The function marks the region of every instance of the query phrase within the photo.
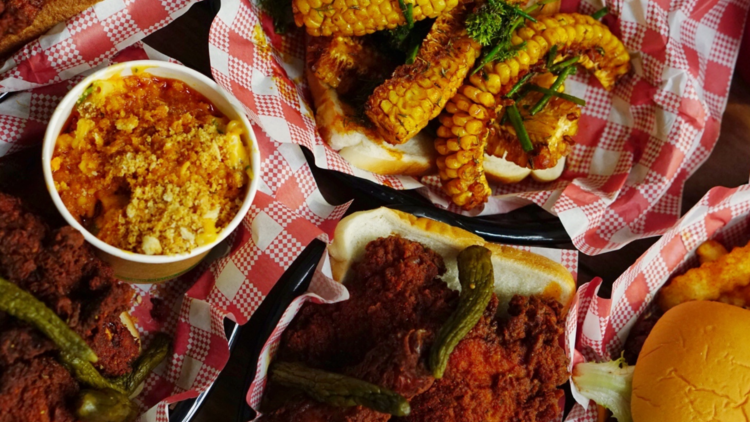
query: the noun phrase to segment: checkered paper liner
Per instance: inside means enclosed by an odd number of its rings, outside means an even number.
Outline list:
[[[750,184],[733,189],[717,187],[709,191],[694,208],[681,219],[622,275],[614,282],[611,299],[600,298],[597,294],[602,282],[599,278],[580,287],[567,321],[567,344],[572,368],[575,363],[586,361],[608,361],[619,357],[630,330],[641,315],[650,307],[657,291],[672,277],[699,265],[695,251],[700,244],[709,239],[717,240],[729,249],[736,246],[744,246],[750,239]],[[572,387],[573,394],[578,403],[567,418],[567,422],[596,422],[596,406],[592,405]]]
[[[103,0],[65,22],[59,24],[39,38],[30,42],[8,59],[0,68],[0,92],[16,92],[49,85],[69,79],[108,61],[115,54],[168,24],[186,12],[197,0]]]
[[[283,333],[305,303],[310,302],[323,306],[345,300],[349,298],[349,293],[345,287],[331,278],[329,258],[326,253],[319,264],[307,292],[294,299],[285,311],[263,347],[256,368],[256,373],[246,396],[247,403],[257,412],[259,408],[267,382],[268,368],[278,348]],[[574,250],[565,250],[523,246],[513,246],[519,249],[537,253],[563,265],[573,276],[575,280],[577,278],[578,252]]]
[[[187,11],[198,0],[104,0],[66,21],[59,24],[37,39],[30,42],[0,65],[0,92],[20,93],[14,95],[12,100],[0,104],[0,156],[14,152],[41,139],[46,128],[46,124],[61,96],[85,76],[91,73],[96,69],[111,63],[113,56],[176,19]]]
[[[581,74],[571,77],[565,91],[587,100],[579,124],[577,143],[567,161],[566,171],[557,182],[542,184],[529,180],[514,185],[493,185],[493,195],[480,214],[502,213],[532,202],[559,216],[577,248],[587,254],[597,254],[617,249],[636,239],[662,234],[678,219],[684,182],[708,156],[716,142],[750,0],[606,0],[611,14],[604,20],[623,41],[632,55],[633,72],[621,80],[613,92],[606,92],[592,76]],[[314,152],[317,166],[355,175],[398,189],[418,188],[437,205],[459,212],[440,191],[438,176],[420,178],[379,176],[354,168],[327,145],[318,134],[304,75],[304,30],[284,37],[274,34],[271,19],[260,11],[254,0],[224,0],[210,31],[210,56],[214,78],[244,103],[251,118],[276,141],[302,145]],[[562,10],[592,13],[603,6],[602,0],[563,0]]]
[[[262,157],[262,173],[259,190],[249,212],[241,224],[224,243],[228,251],[225,256],[201,265],[184,276],[161,285],[137,286],[138,297],[131,312],[146,346],[155,332],[167,332],[173,337],[173,354],[146,380],[144,391],[135,399],[144,411],[142,421],[168,421],[168,405],[198,395],[212,384],[228,360],[229,350],[224,330],[224,317],[243,324],[247,321],[280,277],[307,245],[316,237],[326,241],[348,206],[331,206],[323,199],[299,145],[274,143],[256,127],[256,141]],[[23,146],[39,143],[48,120],[59,101],[84,76],[80,75],[65,81],[19,93],[0,105],[0,158]],[[112,63],[146,59],[165,60],[169,58],[137,42],[87,73]],[[165,321],[153,319],[151,311],[153,307],[170,309]],[[21,141],[8,143],[9,139]]]

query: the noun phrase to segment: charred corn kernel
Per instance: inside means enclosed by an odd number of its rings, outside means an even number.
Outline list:
[[[386,82],[378,87],[368,99],[365,108],[366,113],[384,139],[393,144],[401,144],[412,138],[427,125],[429,121],[438,116],[448,101],[456,92],[473,66],[482,47],[467,35],[464,24],[468,9],[463,4],[442,15],[436,20],[421,46],[414,64],[401,65]],[[380,104],[387,99],[394,106],[386,111]],[[471,106],[467,100],[466,110]],[[443,7],[450,3],[446,1]]]
[[[504,61],[485,65],[480,78],[470,77],[447,104],[440,119],[441,125],[437,131],[436,148],[439,155],[438,167],[444,191],[456,205],[470,210],[484,203],[491,192],[484,176],[483,159],[485,152],[494,153],[497,149],[497,135],[493,135],[493,143],[487,152],[488,134],[503,130],[507,136],[516,136],[511,126],[489,130],[495,123],[495,111],[501,99],[521,77],[544,63],[551,46],[557,45],[560,52],[557,62],[578,55],[581,66],[592,71],[604,88],[611,89],[618,78],[629,71],[629,55],[624,45],[601,23],[585,15],[575,14],[558,14],[539,17],[537,22],[529,22],[512,35],[511,41],[515,46],[526,40],[526,48],[513,57]],[[527,129],[534,144],[542,144],[552,163],[568,152],[568,137],[575,132],[580,109],[572,103],[555,97],[543,111],[534,116],[526,116]],[[549,87],[556,76],[550,74],[536,77],[535,83]],[[453,147],[453,138],[460,149],[456,151],[447,147],[449,138]],[[522,150],[523,158],[522,165],[527,165],[528,158]],[[527,94],[527,102],[536,97]]]
[[[351,1],[331,0],[292,0],[292,6],[296,25],[301,27],[305,26],[308,33],[313,36],[330,36],[334,35],[351,36],[360,36],[406,24],[406,20],[398,0],[355,0]],[[435,18],[444,14],[459,5],[459,0],[422,0],[417,2],[413,1],[413,20],[417,21],[429,18]]]
[[[308,61],[309,67],[320,81],[333,88],[338,87],[343,78],[366,74],[377,66],[379,61],[383,59],[379,53],[370,47],[365,46],[361,38],[340,36],[342,37],[310,37],[307,46],[306,60]]]

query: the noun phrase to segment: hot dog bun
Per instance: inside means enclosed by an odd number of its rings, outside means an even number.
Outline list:
[[[351,265],[362,257],[366,246],[370,241],[395,234],[407,239],[418,242],[440,254],[444,259],[447,269],[442,278],[451,288],[458,289],[459,285],[456,257],[465,248],[472,245],[481,245],[491,250],[495,276],[495,292],[500,300],[502,309],[514,295],[534,296],[539,295],[556,299],[567,308],[574,294],[576,285],[571,274],[560,264],[540,255],[510,247],[485,242],[482,238],[469,232],[444,223],[385,208],[380,208],[373,210],[354,213],[341,220],[336,228],[333,242],[329,249],[334,280],[344,282]]]
[[[94,5],[102,0],[48,0],[31,24],[27,27],[16,34],[7,34],[4,36],[0,36],[0,59],[5,58],[25,44],[37,38],[59,23],[63,22]]]
[[[565,157],[559,159],[556,166],[548,169],[542,169],[534,170],[524,167],[519,166],[516,164],[503,158],[485,154],[484,168],[487,179],[493,181],[507,184],[520,182],[527,177],[530,176],[535,180],[539,182],[548,182],[553,181],[560,177],[565,167]]]

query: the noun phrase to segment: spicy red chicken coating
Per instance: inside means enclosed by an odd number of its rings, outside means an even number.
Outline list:
[[[263,417],[262,422],[321,422],[438,421],[549,421],[560,415],[559,400],[564,393],[556,388],[567,380],[565,353],[558,343],[563,329],[562,306],[556,301],[518,296],[512,298],[506,319],[497,317],[498,300],[494,295],[479,322],[458,345],[452,354],[444,378],[436,381],[427,370],[427,357],[436,333],[458,305],[458,293],[449,289],[438,277],[445,271],[442,257],[415,242],[393,236],[369,242],[362,260],[351,269],[352,279],[347,281],[351,299],[334,305],[306,304],[284,334],[278,356],[279,360],[301,362],[311,366],[349,375],[399,392],[411,402],[412,414],[407,418],[397,418],[361,407],[336,408],[299,395],[285,401],[279,398],[285,388],[271,384],[265,403],[272,410]]]
[[[111,269],[96,258],[81,234],[69,226],[52,231],[37,217],[25,210],[18,199],[0,193],[0,275],[31,293],[59,315],[75,331],[83,337],[99,358],[96,366],[104,376],[117,376],[130,372],[131,365],[139,353],[139,343],[120,321],[120,314],[129,309],[134,292],[130,286],[118,282],[114,277]],[[0,314],[0,421],[76,421],[67,406],[78,391],[78,384],[56,360],[56,346],[30,325]]]
[[[412,412],[409,417],[393,419],[412,422],[451,422],[455,421],[470,422],[520,421],[529,422],[546,422],[558,419],[560,414],[559,402],[564,393],[556,387],[567,381],[567,359],[558,342],[562,333],[561,305],[556,301],[531,297],[513,296],[508,309],[509,318],[504,320],[487,318],[487,313],[474,328],[458,345],[451,355],[445,375],[428,390],[411,401]]]

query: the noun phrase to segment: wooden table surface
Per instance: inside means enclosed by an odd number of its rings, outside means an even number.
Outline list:
[[[723,118],[721,136],[711,156],[695,174],[687,181],[683,197],[682,212],[686,212],[711,188],[717,185],[735,187],[748,182],[750,175],[750,85],[736,76],[732,82],[727,109]],[[207,2],[197,4],[186,14],[170,25],[147,38],[145,42],[160,51],[206,74],[210,74],[207,44],[209,27],[214,13]],[[239,407],[244,399],[244,375],[250,362],[249,352],[241,346],[253,337],[253,333],[243,329],[238,345],[224,370],[202,406],[192,420],[198,422],[235,421]],[[593,257],[580,254],[578,283],[586,283],[596,276],[603,278],[606,284],[610,284],[640,256],[656,239],[652,238],[634,242],[620,250]],[[324,173],[316,172],[321,191],[331,203],[340,203],[349,200],[328,184]],[[354,208],[359,207],[355,200]]]

